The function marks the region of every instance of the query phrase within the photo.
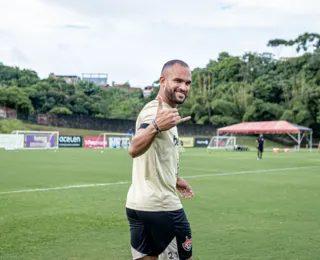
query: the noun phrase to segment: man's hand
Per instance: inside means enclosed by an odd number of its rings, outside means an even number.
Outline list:
[[[191,118],[190,116],[183,118],[181,118],[178,112],[178,108],[167,109],[163,109],[162,100],[161,96],[158,96],[157,98],[159,102],[158,104],[158,108],[156,116],[155,121],[158,127],[161,131],[165,131],[170,129],[175,126],[183,122],[190,120]]]
[[[177,180],[176,187],[178,191],[183,198],[189,199],[193,197],[194,195],[193,191],[192,191],[191,187],[188,182],[180,177],[178,177]]]

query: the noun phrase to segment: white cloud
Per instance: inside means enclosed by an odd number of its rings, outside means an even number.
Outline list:
[[[123,82],[128,81],[135,85],[148,85],[158,78],[162,64],[170,59],[179,58],[189,63],[191,67],[203,67],[221,51],[228,51],[232,54],[240,55],[247,51],[273,51],[265,46],[269,39],[278,38],[291,39],[304,32],[316,32],[320,27],[320,2],[309,0],[271,0],[267,1],[249,0],[198,1],[188,0],[165,1],[129,0],[110,1],[104,0],[2,0],[0,12],[0,60],[6,64],[30,68],[36,70],[43,78],[51,72],[58,74],[78,74],[94,72],[109,73],[109,81]],[[290,49],[284,55],[292,55],[294,50]]]
[[[266,1],[246,0],[227,0],[223,1],[226,2],[230,4],[235,4],[239,6],[246,7],[252,7],[264,9],[268,8],[283,12],[283,13],[292,14],[305,14],[303,15],[312,14],[319,14],[320,3],[318,1],[314,0],[272,0]]]

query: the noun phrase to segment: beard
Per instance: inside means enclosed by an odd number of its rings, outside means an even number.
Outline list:
[[[185,93],[184,96],[185,96],[184,99],[179,99],[176,95],[179,93],[174,90],[171,90],[169,86],[167,85],[166,84],[165,92],[166,96],[169,100],[171,102],[175,104],[179,104],[177,105],[183,104],[187,97],[187,96]]]

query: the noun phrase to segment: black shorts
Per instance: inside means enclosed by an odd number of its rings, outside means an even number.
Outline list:
[[[259,146],[257,147],[258,151],[263,152],[263,147],[261,146]]]
[[[126,212],[129,223],[131,236],[131,246],[133,259],[138,259],[147,256],[162,256],[162,259],[168,259],[184,260],[189,259],[192,255],[192,238],[190,225],[183,209],[165,212],[151,212],[134,210],[126,208]]]

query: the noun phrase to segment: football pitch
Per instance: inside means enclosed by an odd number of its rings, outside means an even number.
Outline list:
[[[180,175],[187,179],[195,191],[195,197],[190,200],[182,200],[188,218],[192,226],[194,260],[260,260],[264,259],[283,260],[320,259],[320,153],[299,152],[279,153],[265,152],[262,160],[258,161],[255,152],[214,151],[208,154],[205,149],[192,148],[180,154]],[[98,260],[131,259],[128,224],[125,213],[125,199],[130,184],[132,160],[126,150],[114,149],[105,150],[81,149],[66,149],[56,151],[8,151],[0,150],[0,259],[9,260]]]

